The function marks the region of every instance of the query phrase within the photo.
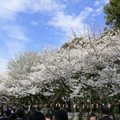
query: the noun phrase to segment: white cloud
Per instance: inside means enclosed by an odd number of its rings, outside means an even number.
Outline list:
[[[104,8],[105,2],[107,0],[100,1],[102,0],[97,0],[96,2],[95,0],[94,6],[97,8],[94,9],[94,13],[91,15],[94,17],[101,15],[103,11],[103,6]]]
[[[97,8],[96,11],[97,13],[102,11],[103,9],[102,5],[101,7]]]
[[[25,29],[23,27],[15,25],[7,25],[9,26],[4,26],[2,29],[6,32],[7,32],[8,37],[13,38],[11,39],[19,41],[23,42],[28,41],[28,39],[25,34]]]
[[[89,7],[87,7],[83,10],[79,13],[81,14],[75,16],[75,15],[66,14],[64,10],[65,5],[64,5],[60,3],[59,4],[57,0],[1,0],[0,3],[0,23],[3,23],[1,22],[2,20],[4,24],[0,24],[2,31],[4,31],[6,34],[8,39],[5,40],[5,42],[7,49],[9,53],[9,56],[13,56],[15,53],[20,52],[26,49],[27,42],[29,42],[29,38],[27,37],[25,28],[16,24],[18,22],[16,21],[15,22],[15,26],[13,20],[16,20],[16,19],[19,14],[19,13],[32,14],[38,12],[40,13],[41,12],[46,14],[46,12],[50,12],[52,17],[49,22],[49,24],[57,29],[61,30],[65,35],[70,36],[72,35],[72,30],[77,34],[84,33],[85,27],[89,28],[85,21],[86,19],[90,14],[91,13],[97,15],[101,13],[101,6],[97,8],[95,12],[93,12],[93,9]],[[30,24],[34,26],[36,26],[39,24],[38,22],[33,20]],[[103,3],[102,0],[97,0],[99,3],[96,2],[96,5]],[[109,0],[103,0],[104,2],[104,3],[108,1]],[[2,60],[3,62],[4,64],[6,60]],[[10,24],[8,27],[8,20]],[[68,2],[70,1],[68,0],[67,0]],[[12,22],[10,21],[11,19],[12,21]],[[75,0],[78,1],[80,0]],[[48,14],[49,16],[49,13]]]
[[[38,26],[40,24],[36,21],[31,21],[31,25],[36,26]]]
[[[109,0],[96,0],[94,4],[95,7],[99,7],[98,6],[100,7],[103,6],[109,2]]]
[[[109,0],[104,0],[105,5],[106,4],[109,3]]]
[[[51,11],[55,11],[60,9],[64,6],[60,4],[59,4],[52,0],[1,0],[0,3],[0,18],[7,19],[14,19],[18,13],[22,12],[23,13],[27,13],[25,12],[31,13],[38,12]]]
[[[36,3],[34,0],[31,2],[31,6],[30,4],[29,9],[33,10],[34,12],[41,11],[52,11],[61,9],[65,6],[59,3],[55,2],[55,0],[36,0]],[[31,0],[29,0],[29,1],[30,1]]]
[[[6,45],[9,55],[13,56],[15,53],[19,52],[24,50],[26,46],[26,43],[29,42],[29,38],[26,36],[24,28],[20,26],[14,25],[10,25],[8,26],[4,26],[1,28],[6,34],[7,32],[7,38],[4,38],[4,42]],[[8,38],[10,39],[7,39]]]
[[[108,3],[110,1],[108,0],[97,0],[96,2],[95,0],[94,6],[97,8],[93,11],[95,12],[91,15],[93,16],[97,16],[101,14],[102,14],[104,7],[104,5]]]
[[[21,26],[17,24],[17,19],[16,19],[19,15],[19,13],[31,14],[39,12],[40,13],[52,12],[51,13],[61,10],[65,6],[59,3],[55,1],[57,0],[0,0],[0,24],[1,28],[0,30],[1,34],[3,31],[5,34],[5,36],[1,38],[4,43],[5,46],[6,44],[6,52],[8,57],[13,57],[15,54],[16,53],[24,51],[27,47],[27,43],[30,41],[27,35],[26,36],[26,31],[25,26]],[[3,58],[2,59],[0,65],[1,66],[0,70],[5,69],[7,61],[7,59]],[[32,21],[31,24],[34,25],[34,26],[38,24],[36,21]],[[0,56],[1,58],[1,54]]]
[[[97,16],[101,14],[102,14],[103,10],[103,6],[101,6],[97,8],[92,15],[93,16]]]
[[[63,12],[59,12],[52,18],[53,19],[49,21],[49,25],[54,26],[54,27],[59,29],[67,35],[71,36],[70,35],[72,30],[77,34],[80,34],[81,32],[81,34],[85,32],[84,29],[85,31],[85,27],[89,27],[88,26],[85,22],[84,20],[88,17],[93,10],[92,8],[86,7],[83,11],[82,10],[78,16],[68,15],[67,15],[62,11]]]
[[[6,47],[7,45],[8,52],[11,57],[14,57],[14,55],[19,53],[20,52],[24,51],[25,49],[26,44],[23,42],[12,40],[10,40],[6,42]]]
[[[86,19],[90,14],[93,10],[93,9],[89,7],[85,7],[87,8],[84,8],[83,12],[82,10],[79,16],[80,17],[82,17],[79,19]]]
[[[94,6],[96,7],[100,5],[101,4],[99,0],[97,0],[96,2],[95,0]]]

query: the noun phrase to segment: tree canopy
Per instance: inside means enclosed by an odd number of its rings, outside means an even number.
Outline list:
[[[109,25],[111,25],[109,26],[116,29],[120,29],[120,0],[110,0],[109,3],[104,6],[104,12],[106,15],[106,24]]]
[[[103,99],[110,96],[114,96],[120,94],[120,37],[120,31],[114,32],[111,30],[99,37],[97,37],[90,35],[74,39],[66,45],[66,44],[62,46],[60,50],[48,50],[37,53],[31,52],[26,52],[19,55],[13,59],[10,60],[8,66],[8,77],[6,78],[2,77],[5,75],[0,76],[0,85],[1,86],[0,92],[11,96],[19,97],[23,98],[28,96],[30,98],[32,94],[32,96],[52,96],[51,100],[53,101],[58,99],[58,98],[62,99],[63,98],[68,98],[68,97],[73,99],[75,97],[84,98],[84,96],[89,96],[93,91],[92,98],[96,97],[97,98]]]
[[[57,95],[62,96],[60,97],[68,96],[72,98],[75,96],[83,97],[84,94],[89,95],[91,91],[95,93],[94,95],[102,96],[103,98],[107,96],[113,96],[120,93],[119,86],[120,88],[120,35],[116,32],[114,36],[111,31],[102,37],[98,38],[91,36],[86,37],[74,39],[67,47],[63,47],[59,50],[55,51],[45,51],[34,55],[32,54],[27,54],[19,55],[23,57],[18,57],[13,60],[9,63],[9,69],[10,77],[8,81],[6,81],[6,85],[8,89],[9,93],[19,96],[29,96],[30,94],[34,95],[41,94],[45,96],[53,96],[57,97]],[[76,47],[70,47],[74,45]],[[60,94],[62,90],[62,95]],[[19,67],[20,65],[20,69],[18,69]],[[28,69],[29,67],[29,71],[27,71]]]

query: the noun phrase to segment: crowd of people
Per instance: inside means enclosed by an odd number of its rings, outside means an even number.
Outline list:
[[[40,107],[39,107],[35,105],[36,106],[31,106],[33,107],[29,108],[29,110],[26,110],[21,107],[21,108],[14,107],[12,108],[8,107],[7,109],[3,110],[1,110],[0,119],[1,120],[69,120],[68,117],[68,111],[65,109],[58,107],[57,107],[53,109],[47,109],[49,110],[45,112],[42,108],[41,110]],[[111,119],[109,112],[109,107],[107,106],[103,106],[101,110],[102,110],[102,114],[103,114],[101,118],[98,119],[97,117],[98,116],[93,113],[89,114],[88,118],[85,120],[116,120],[112,117]]]
[[[0,120],[68,120],[68,115],[66,111],[61,109],[51,112],[52,113],[48,112],[47,114],[43,114],[39,109],[40,108],[35,108],[35,107],[30,110],[31,111],[26,112],[26,111],[22,109],[18,109],[12,108],[13,109],[7,108],[6,110],[2,111],[1,110]]]
[[[116,119],[112,116],[110,114],[108,106],[103,106],[102,109],[102,116],[99,120],[114,120]],[[98,120],[97,117],[96,115],[92,113],[89,117],[89,119],[87,120]]]

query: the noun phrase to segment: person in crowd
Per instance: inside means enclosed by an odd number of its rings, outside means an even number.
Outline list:
[[[0,120],[10,120],[11,112],[11,111],[12,110],[8,109],[4,111],[5,116],[2,118]]]
[[[2,120],[4,117],[4,112],[2,111],[0,111],[0,120]]]
[[[45,118],[44,114],[43,114],[40,112],[36,110],[32,111],[28,119],[26,120],[45,120]]]
[[[109,103],[107,106],[108,106],[109,110],[109,117],[113,120],[115,120],[115,116],[113,111],[114,107],[113,105]]]
[[[10,118],[11,114],[11,110],[10,109],[6,109],[3,113],[3,114],[0,118],[0,120],[12,120]]]
[[[47,112],[47,114],[45,114],[45,116],[46,120],[52,120],[52,117],[55,111],[51,108],[51,110],[50,108]]]
[[[52,120],[68,120],[68,115],[66,111],[61,109],[61,110],[56,111],[53,116]]]
[[[12,110],[12,113],[10,119],[13,120],[17,119],[16,109],[15,106]]]
[[[15,120],[24,120],[25,115],[24,110],[20,109],[18,109],[16,113],[17,115],[17,119]]]
[[[43,108],[42,107],[41,111],[43,114],[47,114],[48,111],[50,107],[49,104],[45,104]]]
[[[0,120],[1,120],[4,116],[3,104],[1,104],[0,113]]]
[[[45,120],[52,120],[52,114],[51,113],[47,113],[45,116]]]
[[[102,107],[102,111],[103,115],[102,118],[98,119],[101,120],[112,120],[109,116],[109,110],[108,105],[107,107],[106,105]]]
[[[97,120],[97,119],[96,115],[92,113],[89,117],[88,120]]]

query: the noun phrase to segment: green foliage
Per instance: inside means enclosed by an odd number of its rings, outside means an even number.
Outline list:
[[[65,49],[69,47],[70,43],[68,42],[67,42],[63,44],[62,48]]]
[[[85,43],[83,37],[78,37],[74,38],[71,42],[67,42],[63,44],[61,48],[63,49],[67,49],[71,50],[72,49],[76,49],[76,46],[79,45],[83,47],[84,47]]]
[[[74,46],[71,42],[67,42],[60,48],[67,49],[75,49],[76,48],[75,45]]]
[[[106,15],[106,24],[111,26],[111,27],[116,29],[120,29],[120,0],[110,0],[110,2],[109,3],[105,5],[104,10],[104,11]]]
[[[80,37],[75,37],[77,38],[73,38],[75,39],[71,42],[77,45],[78,44],[79,44],[83,42],[83,37],[78,38]]]

